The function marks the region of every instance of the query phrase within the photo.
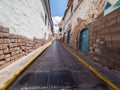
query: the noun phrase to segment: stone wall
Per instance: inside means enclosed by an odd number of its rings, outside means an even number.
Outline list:
[[[29,53],[36,49],[37,48],[45,44],[46,43],[48,42],[44,39],[36,39],[38,38],[31,39],[27,38],[24,36],[12,34],[9,33],[9,29],[5,27],[0,26],[0,66],[4,65],[6,63],[17,59],[24,56]]]
[[[77,24],[74,29],[74,32],[71,33],[71,40],[70,47],[71,45],[74,49],[78,48],[76,44],[77,44],[77,41],[80,45],[80,33],[83,29],[88,28],[90,30],[89,39],[89,50],[93,49],[93,51],[97,51],[97,49],[100,49],[101,52],[106,52],[104,53],[108,52],[118,54],[120,54],[120,44],[119,46],[120,42],[120,8],[111,13],[105,16],[101,15],[91,23],[89,24],[88,25],[87,21],[82,21]]]
[[[98,55],[98,57],[101,57],[101,59],[97,61],[100,63],[100,64],[109,68],[110,68],[120,71],[120,55],[119,57],[120,53],[120,8],[118,8],[118,9],[111,13],[105,16],[101,15],[99,16],[101,17],[96,18],[93,22],[89,24],[85,21],[82,21],[77,24],[74,29],[74,32],[71,33],[71,41],[69,45],[71,47],[75,49],[80,50],[80,32],[84,29],[86,28],[89,29],[90,33],[89,34],[89,51],[87,52],[91,52],[95,55]],[[92,56],[93,58],[97,56],[93,56]],[[64,41],[66,44],[66,40]],[[67,40],[67,37],[65,37],[66,38]]]
[[[89,28],[90,32],[90,46],[92,47],[96,46],[97,48],[101,50],[102,53],[107,52],[116,54],[120,55],[120,44],[119,46],[120,42],[120,8],[111,13],[105,16],[99,18],[94,22],[89,25],[85,26],[88,28]]]

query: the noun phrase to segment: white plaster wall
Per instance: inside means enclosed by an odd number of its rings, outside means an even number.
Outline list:
[[[43,38],[45,34],[46,31],[46,38],[48,38],[48,34],[51,33],[50,28],[49,30],[46,24],[46,27],[44,21],[45,15],[45,11],[43,7],[43,3],[41,1],[43,0],[0,0],[0,25],[2,25],[6,27],[10,28],[10,33],[22,35],[24,35],[29,38],[37,37],[38,38]]]
[[[87,12],[89,10],[90,6],[92,0],[83,0],[75,12],[73,13],[72,17],[70,18],[71,15],[70,10],[68,12],[65,18],[65,23],[64,23],[66,28],[70,22],[72,24],[72,31],[77,23],[77,19],[79,17],[84,20],[87,18],[85,17]],[[74,0],[74,2],[73,3],[74,5],[73,6],[74,6],[74,8],[78,5],[77,3],[79,3],[76,0]],[[68,22],[66,22],[69,19],[69,21]],[[64,29],[67,30],[67,28]],[[69,16],[68,18],[67,16]],[[74,9],[73,10],[74,10]],[[69,18],[70,18],[70,19]]]
[[[78,0],[73,0],[73,12],[76,7],[78,3]]]

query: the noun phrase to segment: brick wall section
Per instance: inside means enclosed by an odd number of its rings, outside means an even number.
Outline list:
[[[0,66],[4,65],[6,63],[11,61],[16,60],[21,57],[22,57],[31,52],[37,48],[38,48],[46,43],[46,42],[48,42],[43,39],[39,39],[35,38],[33,39],[29,39],[24,36],[11,34],[9,33],[9,29],[5,27],[0,26]]]

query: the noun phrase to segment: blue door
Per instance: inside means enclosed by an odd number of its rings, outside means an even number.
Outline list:
[[[89,51],[88,50],[88,45],[89,39],[88,41],[89,37],[89,30],[88,29],[84,29],[81,33],[80,44],[80,50],[84,51],[85,52]]]
[[[69,45],[70,41],[70,31],[68,31],[68,35],[67,42]]]

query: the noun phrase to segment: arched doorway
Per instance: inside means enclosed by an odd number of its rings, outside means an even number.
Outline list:
[[[89,30],[87,29],[83,29],[80,33],[80,47],[79,45],[80,49],[81,50],[85,52],[89,51],[88,50],[89,38]]]

